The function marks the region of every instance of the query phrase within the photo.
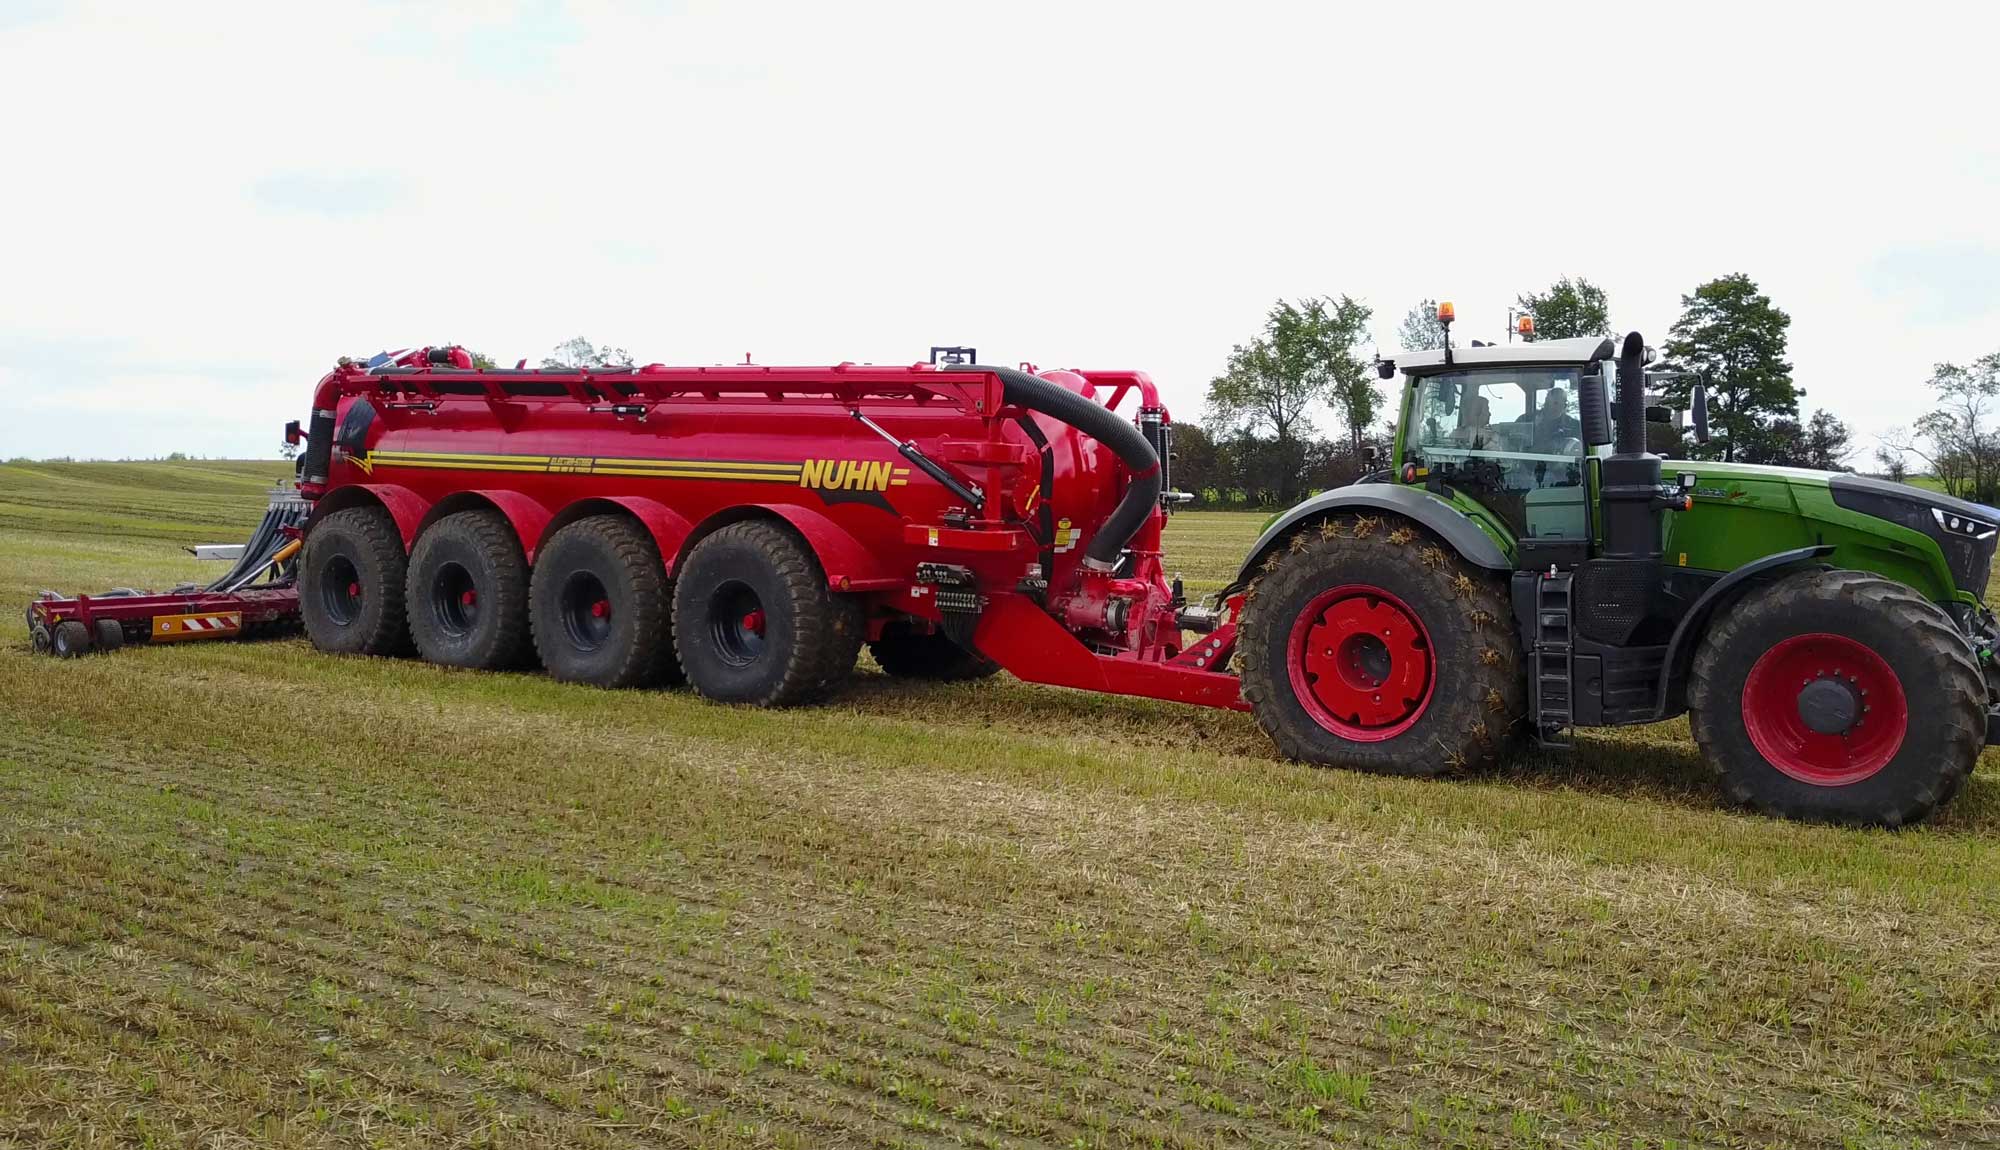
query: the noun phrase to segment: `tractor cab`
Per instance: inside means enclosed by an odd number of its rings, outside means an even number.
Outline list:
[[[1410,353],[1393,362],[1409,380],[1394,473],[1403,483],[1423,486],[1437,493],[1460,490],[1479,515],[1539,559],[1559,557],[1574,562],[1584,559],[1589,537],[1588,495],[1580,402],[1586,376],[1601,390],[1600,366],[1610,347],[1606,339],[1576,339],[1507,346],[1489,346]]]

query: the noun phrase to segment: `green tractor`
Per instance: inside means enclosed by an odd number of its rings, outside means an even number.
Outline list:
[[[1405,377],[1391,468],[1359,483],[1315,495],[1270,523],[1228,594],[1244,594],[1238,647],[1243,694],[1286,755],[1305,761],[1424,776],[1493,762],[1516,740],[1565,747],[1573,728],[1652,723],[1687,713],[1699,751],[1733,799],[1783,817],[1896,826],[1921,819],[1956,794],[1985,746],[2000,740],[1995,618],[1981,600],[2000,528],[2000,511],[1917,488],[1852,475],[1705,461],[1665,463],[1647,450],[1647,422],[1670,414],[1645,407],[1647,350],[1637,332],[1623,340],[1565,339],[1408,353],[1380,364],[1382,378]],[[1692,412],[1696,439],[1706,441],[1706,402],[1697,389]]]

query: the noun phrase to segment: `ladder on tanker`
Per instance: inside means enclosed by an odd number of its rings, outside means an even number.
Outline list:
[[[1542,746],[1566,747],[1572,744],[1568,732],[1573,723],[1572,573],[1554,571],[1538,575],[1535,589],[1536,625],[1535,641],[1530,653],[1532,690],[1531,705],[1536,737]]]

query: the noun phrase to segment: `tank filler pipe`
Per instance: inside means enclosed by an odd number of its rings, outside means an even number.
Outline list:
[[[990,372],[1002,380],[1004,401],[1010,405],[1045,414],[1079,430],[1109,447],[1127,466],[1131,481],[1122,499],[1100,527],[1084,556],[1085,565],[1099,571],[1113,570],[1126,544],[1158,507],[1163,480],[1159,457],[1145,435],[1135,426],[1103,406],[1061,386],[1016,369],[981,365],[948,365],[940,370]]]

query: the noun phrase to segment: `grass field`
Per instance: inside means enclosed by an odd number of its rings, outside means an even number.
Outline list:
[[[65,663],[29,655],[18,611],[33,589],[165,584],[206,573],[178,545],[239,539],[259,517],[276,463],[0,466],[0,1134],[0,1146],[1224,1146],[1901,1146],[2000,1142],[2000,784],[1986,771],[1931,825],[1903,833],[1806,828],[1719,809],[1681,723],[1584,737],[1572,758],[1522,760],[1497,775],[1424,784],[1278,762],[1247,717],[1000,682],[911,688],[864,669],[833,704],[785,713],[720,708],[681,693],[604,693],[522,675],[447,673],[416,662],[326,659],[300,641],[146,649]],[[1168,538],[1193,587],[1216,586],[1253,536],[1257,515],[1186,514]]]

